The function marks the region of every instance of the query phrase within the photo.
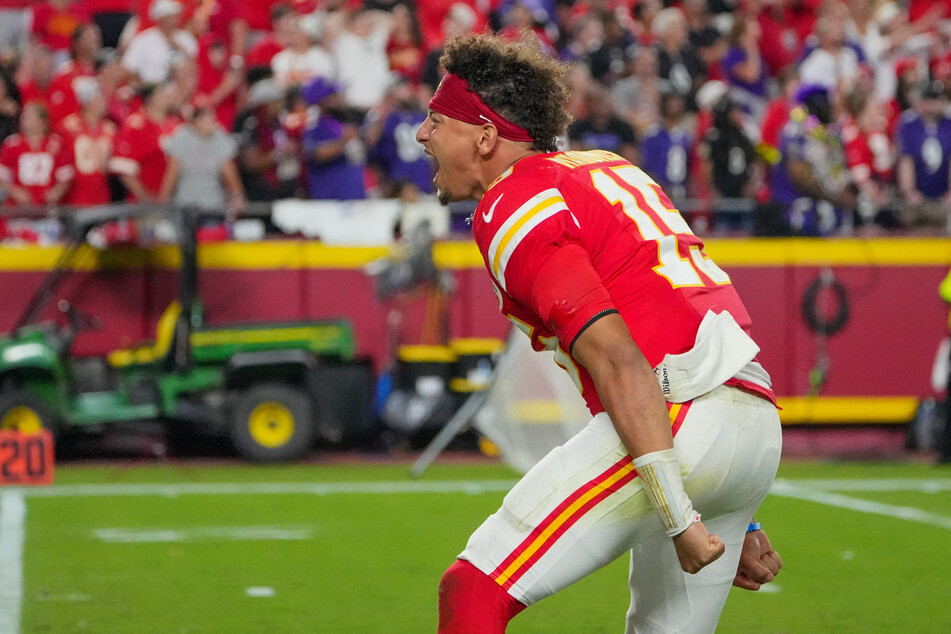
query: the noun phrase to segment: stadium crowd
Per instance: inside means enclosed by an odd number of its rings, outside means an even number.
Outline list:
[[[666,189],[699,233],[714,231],[822,235],[891,231],[947,233],[951,216],[951,112],[951,3],[939,0],[393,0],[0,0],[0,193],[10,206],[91,205],[120,200],[172,202],[199,207],[241,209],[249,202],[294,197],[341,200],[383,197],[412,201],[433,194],[432,168],[414,137],[440,76],[440,44],[455,34],[490,29],[515,39],[533,34],[544,49],[569,65],[574,120],[563,143],[569,149],[609,149],[638,164]]]

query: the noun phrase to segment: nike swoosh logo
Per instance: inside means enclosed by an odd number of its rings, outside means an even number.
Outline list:
[[[495,208],[500,201],[504,194],[503,192],[499,197],[491,206],[488,213],[483,212],[482,214],[484,222],[488,223],[491,222],[494,212]]]

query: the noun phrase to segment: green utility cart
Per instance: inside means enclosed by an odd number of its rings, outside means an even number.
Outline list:
[[[373,379],[369,364],[355,361],[353,328],[344,320],[206,326],[198,288],[196,231],[199,216],[186,210],[133,205],[121,205],[78,211],[67,223],[68,240],[57,263],[39,287],[12,332],[0,338],[0,428],[28,431],[46,427],[58,435],[73,431],[100,430],[110,424],[143,421],[163,421],[173,430],[196,430],[229,436],[239,454],[252,461],[283,461],[297,459],[309,451],[317,438],[335,443],[370,427]],[[37,320],[71,270],[71,262],[93,228],[115,221],[142,218],[157,212],[175,221],[181,253],[178,297],[162,312],[153,340],[133,349],[114,350],[102,358],[74,358],[69,351],[77,332],[100,326],[96,317],[82,314],[64,299],[58,301],[64,324]]]

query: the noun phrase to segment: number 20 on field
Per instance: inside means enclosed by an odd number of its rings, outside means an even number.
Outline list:
[[[0,430],[0,486],[47,485],[53,483],[54,469],[54,456],[53,437],[47,430],[36,433],[25,433],[7,430]]]

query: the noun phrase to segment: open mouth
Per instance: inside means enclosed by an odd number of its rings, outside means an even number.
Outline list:
[[[435,156],[428,148],[424,148],[424,151],[430,158],[434,176],[433,175],[433,179],[434,185],[439,174],[439,161]]]

